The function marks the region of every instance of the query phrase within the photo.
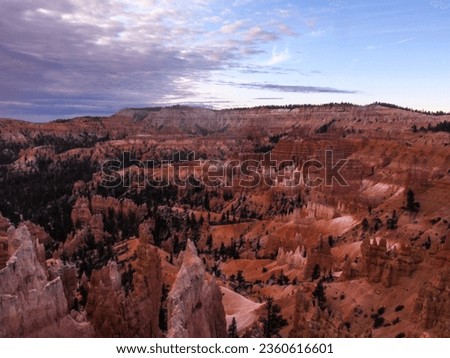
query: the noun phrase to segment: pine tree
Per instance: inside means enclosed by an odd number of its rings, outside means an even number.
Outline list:
[[[263,327],[264,337],[269,338],[275,336],[279,336],[279,331],[289,323],[285,320],[280,313],[282,309],[278,305],[274,303],[272,297],[268,297],[265,308],[266,310],[265,315],[261,319],[262,324],[263,322]]]
[[[313,281],[319,278],[320,276],[320,268],[319,264],[316,264],[314,267],[311,279],[313,280],[311,281]]]
[[[406,206],[408,211],[412,212],[416,212],[418,211],[420,207],[420,203],[416,202],[415,199],[415,195],[411,188],[409,189],[407,193],[407,202]]]
[[[197,223],[196,218],[194,213],[192,211],[190,221],[191,227],[195,227]]]
[[[241,289],[245,286],[245,277],[243,276],[243,272],[242,270],[238,270],[237,273],[236,280],[238,283],[238,288]]]
[[[208,249],[211,253],[213,243],[213,239],[211,234],[210,233],[207,239],[206,244],[208,248]]]
[[[289,279],[286,275],[285,276],[283,271],[281,271],[279,276],[278,277],[277,281],[278,285],[282,286],[285,285],[289,284]]]
[[[178,254],[181,250],[180,243],[178,235],[175,235],[173,241],[173,252],[174,254]]]
[[[235,317],[234,318],[233,316],[232,321],[228,328],[228,337],[231,338],[239,338],[237,331],[237,323]]]
[[[367,231],[369,228],[369,223],[367,219],[368,218],[364,218],[362,222],[362,227],[363,231]]]
[[[313,292],[313,296],[317,299],[319,307],[323,310],[325,308],[326,304],[326,297],[323,285],[323,279],[319,280],[314,291]]]
[[[414,211],[414,206],[415,198],[414,191],[413,193],[412,189],[409,189],[407,193],[407,209],[410,211]]]
[[[209,195],[208,191],[205,191],[204,202],[204,206],[205,210],[209,212],[210,210],[209,199]],[[208,218],[208,222],[210,221]]]
[[[223,256],[227,253],[226,252],[225,246],[222,240],[219,250],[219,254],[222,256]]]

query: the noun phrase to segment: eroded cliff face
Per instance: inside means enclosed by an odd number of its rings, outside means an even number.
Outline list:
[[[130,329],[127,322],[124,318],[124,311],[126,308],[126,300],[125,293],[121,286],[121,278],[117,266],[114,262],[110,262],[107,266],[93,272],[91,278],[88,300],[86,310],[94,328],[95,335],[99,337],[121,337],[126,336]]]
[[[412,322],[416,323],[420,329],[432,336],[444,337],[448,337],[450,333],[450,268],[444,266],[436,278],[423,284],[419,291],[414,303],[413,309],[411,313],[411,318]]]
[[[315,270],[317,270],[325,276],[331,273],[333,268],[334,259],[331,253],[329,244],[327,240],[320,238],[318,246],[308,252],[305,266],[303,274],[303,279],[306,280],[311,278]]]
[[[38,335],[41,330],[46,329],[52,331],[50,327],[55,326],[67,315],[67,303],[62,282],[59,276],[49,281],[46,269],[39,258],[39,253],[43,253],[43,246],[34,238],[30,234],[29,230],[24,224],[15,229],[11,227],[8,231],[8,249],[10,256],[4,268],[0,270],[0,337],[22,337]],[[57,332],[53,331],[52,335],[57,336]]]
[[[6,233],[11,224],[9,220],[0,214],[0,270],[6,266],[6,262],[7,262],[9,258],[8,249],[8,238]]]
[[[150,244],[148,238],[141,238],[137,250],[137,260],[135,268],[130,268],[133,272],[133,283],[131,292],[126,292],[122,286],[122,280],[117,265],[114,261],[109,262],[107,266],[93,272],[91,277],[87,307],[88,316],[95,330],[95,336],[100,337],[160,337],[161,333],[158,327],[159,311],[161,302],[162,286],[161,262],[156,248]]]
[[[133,307],[136,317],[138,329],[137,336],[152,337],[156,337],[162,335],[158,327],[159,312],[161,304],[162,286],[162,275],[161,260],[156,247],[151,244],[153,238],[146,236],[141,236],[137,251],[137,258],[136,271],[133,276],[133,291],[131,295],[133,302]]]
[[[326,337],[331,338],[338,338],[348,336],[348,333],[343,324],[341,316],[338,314],[333,313],[327,309],[322,310],[319,306],[318,302],[311,300],[305,292],[301,288],[296,291],[294,318],[293,327],[289,334],[292,337],[299,337],[322,338]]]
[[[186,250],[183,256],[183,262],[168,297],[168,337],[177,338],[185,338],[189,337],[196,338],[226,337],[226,322],[224,309],[222,303],[222,295],[220,290],[214,279],[210,276],[206,274],[204,266],[197,254],[197,250],[192,242],[188,241]]]
[[[448,336],[448,281],[431,282],[449,263],[449,204],[450,182],[449,135],[424,129],[450,117],[434,116],[373,106],[334,105],[293,108],[212,111],[182,107],[146,110],[125,110],[109,118],[85,118],[42,124],[8,121],[0,136],[32,149],[19,152],[7,170],[25,177],[39,173],[38,155],[52,163],[41,174],[70,173],[75,175],[58,175],[54,185],[67,181],[69,187],[58,186],[59,197],[33,203],[33,199],[15,201],[16,183],[12,179],[3,186],[1,209],[15,223],[21,216],[31,221],[25,223],[32,238],[33,261],[24,258],[31,249],[6,233],[11,223],[0,215],[0,271],[9,270],[8,280],[2,280],[2,319],[15,326],[6,328],[9,335],[129,337],[152,337],[166,334],[166,306],[168,310],[168,335],[172,337],[213,337],[226,335],[221,298],[215,279],[226,292],[223,302],[229,320],[236,315],[238,327],[258,321],[257,305],[267,296],[273,297],[290,325],[280,330],[280,335],[331,337],[344,335],[385,337]],[[243,191],[239,181],[246,178],[238,171],[228,187],[209,188],[142,185],[146,176],[162,182],[166,168],[162,163],[176,152],[184,154],[194,152],[198,158],[227,161],[251,159],[261,161],[266,157],[261,151],[271,148],[273,160],[293,161],[269,183]],[[311,186],[301,182],[296,188],[284,186],[309,159],[325,161],[328,149],[333,151],[333,164],[342,159],[348,162],[340,172],[349,185]],[[100,185],[104,178],[97,165],[108,159],[121,159],[125,150],[133,153],[129,160],[151,160],[156,164],[147,171],[137,165],[128,166],[121,174],[131,186],[125,190],[108,190]],[[54,303],[61,295],[61,281],[66,302],[63,313],[50,306],[50,319],[31,312],[41,304]],[[44,134],[64,140],[63,152],[46,147],[35,148],[35,138]],[[7,264],[13,255],[15,262],[29,262],[33,269],[23,278]],[[324,280],[326,304],[316,305],[314,294],[315,279]],[[180,178],[193,171],[199,179],[207,173],[191,162],[181,165]],[[412,212],[405,207],[408,189],[414,190],[420,210]],[[87,131],[93,135],[90,148],[78,148]],[[30,194],[47,188],[47,181],[30,187]],[[195,240],[199,255],[192,244],[180,254],[188,239]],[[23,322],[25,309],[34,323]],[[425,128],[415,132],[412,125]],[[205,270],[216,274],[213,280]],[[385,313],[372,318],[381,309]],[[162,330],[158,330],[158,312]],[[52,287],[53,297],[46,293]]]
[[[362,240],[360,247],[361,257],[352,262],[347,256],[342,266],[342,274],[340,277],[341,281],[350,280],[365,277],[370,283],[377,283],[381,282],[385,287],[390,287],[396,285],[402,277],[411,277],[419,267],[425,256],[424,252],[418,248],[402,244],[397,247],[395,244],[391,249],[387,249],[387,243],[385,239],[378,239],[371,240],[367,237]]]
[[[7,237],[2,234],[0,234],[0,269],[4,268],[9,258],[8,251],[8,241]]]

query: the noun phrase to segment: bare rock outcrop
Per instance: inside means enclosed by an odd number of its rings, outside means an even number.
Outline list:
[[[93,270],[91,278],[88,300],[86,309],[88,314],[88,318],[91,322],[94,328],[94,334],[98,337],[131,337],[129,323],[125,319],[125,312],[127,305],[125,294],[121,286],[121,277],[115,262],[111,262],[106,266],[99,270]]]
[[[46,269],[42,265],[36,253],[41,245],[36,240],[32,238],[25,224],[16,229],[12,228],[8,229],[8,244],[11,255],[4,268],[0,270],[0,337],[19,337],[34,336],[40,330],[54,325],[67,314],[67,304],[61,279],[58,277],[48,282]]]
[[[314,271],[319,268],[321,274],[325,276],[332,272],[333,267],[334,263],[334,258],[331,252],[328,240],[324,240],[321,236],[318,246],[312,249],[307,252],[307,257],[305,267],[303,273],[303,280],[311,279]]]
[[[72,222],[75,227],[77,227],[81,225],[86,225],[90,222],[92,214],[90,208],[90,203],[88,198],[84,197],[79,197],[76,201],[73,207],[71,215]]]
[[[48,233],[41,226],[31,222],[32,221],[25,221],[24,224],[28,229],[32,237],[38,239],[39,243],[43,244],[44,245],[49,245],[52,241],[52,239]]]
[[[68,307],[70,310],[73,305],[76,295],[76,291],[78,287],[77,269],[75,265],[67,263],[65,264],[60,260],[56,260],[52,259],[47,261],[48,266],[48,274],[50,280],[56,279],[58,276],[61,280],[63,285],[64,291],[65,296],[68,304]]]
[[[96,214],[92,216],[90,221],[89,224],[90,229],[96,243],[99,243],[103,241],[106,236],[109,234],[105,233],[102,215],[98,214]]]
[[[104,197],[97,195],[92,197],[91,201],[92,211],[93,214],[102,214],[106,216],[111,208],[116,214],[120,212],[125,216],[129,216],[131,214],[135,215],[138,222],[142,221],[148,212],[146,204],[140,205],[135,204],[132,200],[128,199],[121,200],[111,197]]]
[[[450,333],[450,270],[448,269],[442,271],[438,277],[433,281],[424,283],[421,288],[415,301],[411,315],[411,320],[418,324],[419,328],[426,332],[431,332],[438,337],[448,337]]]
[[[162,269],[160,256],[156,247],[152,245],[153,239],[151,236],[143,236],[140,240],[137,250],[137,258],[136,271],[133,276],[133,285],[134,289],[131,295],[133,302],[133,307],[136,313],[137,323],[139,328],[138,332],[138,336],[147,336],[155,337],[160,335],[160,331],[158,327],[159,311],[161,303],[162,287]]]
[[[87,185],[83,180],[79,180],[74,183],[72,191],[72,195],[77,197],[83,194],[87,191]]]
[[[7,237],[0,233],[0,269],[4,268],[9,258],[8,251],[8,241]]]
[[[6,264],[9,258],[8,247],[8,239],[6,233],[11,224],[9,220],[0,214],[0,269],[2,269]]]
[[[87,308],[88,316],[92,322],[97,337],[157,337],[161,336],[158,324],[162,290],[162,278],[160,258],[156,248],[150,244],[148,240],[141,238],[137,250],[137,261],[133,278],[132,292],[126,293],[122,286],[121,277],[116,263],[112,261],[105,267],[92,273],[88,298]]]
[[[387,249],[386,240],[382,239],[377,242],[375,239],[372,243],[369,238],[365,238],[362,243],[361,246],[362,259],[363,273],[367,278],[369,282],[380,282],[383,275],[383,271],[389,258],[387,254]]]
[[[368,281],[376,283],[380,282],[386,287],[390,287],[398,282],[400,277],[409,277],[415,272],[418,266],[423,259],[421,252],[416,248],[409,246],[401,245],[398,251],[395,246],[392,250],[387,250],[387,244],[385,239],[375,240],[372,243],[369,238],[365,238],[361,245],[362,260],[361,265],[361,272],[363,276],[367,277]]]
[[[201,260],[198,256],[196,248],[192,242],[188,241],[182,264],[168,297],[168,337],[177,338],[197,338],[226,337],[226,322],[224,309],[222,303],[222,297],[220,289],[213,278],[205,273],[205,269]]]
[[[339,314],[330,313],[327,309],[323,310],[320,308],[318,303],[311,300],[303,290],[304,289],[299,288],[296,293],[295,303],[294,320],[293,328],[288,335],[293,338],[296,337],[321,338],[337,338],[347,336],[342,320]]]
[[[356,260],[352,260],[348,257],[346,257],[343,263],[342,268],[342,273],[340,277],[340,281],[347,281],[355,279],[361,277],[361,265],[359,261],[357,261],[361,259],[360,258],[359,256]]]
[[[1,212],[0,215],[0,233],[6,233],[8,229],[11,225],[11,223],[8,219],[1,215]]]
[[[305,255],[306,257],[306,250],[304,246],[300,247],[297,247],[295,251],[291,251],[287,252],[281,247],[279,248],[277,256],[277,263],[279,266],[288,265],[288,270],[295,269],[300,270],[305,266],[306,260]]]

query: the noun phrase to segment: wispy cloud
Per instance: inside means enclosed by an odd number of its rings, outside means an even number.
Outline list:
[[[298,34],[297,32],[293,30],[290,26],[287,25],[282,23],[283,24],[278,24],[278,29],[281,33],[286,35],[289,36],[297,36]]]
[[[235,33],[242,28],[245,23],[245,20],[239,20],[232,23],[230,23],[223,25],[220,29],[221,32],[227,34],[233,34]]]
[[[247,31],[245,35],[245,40],[251,42],[255,41],[260,42],[271,42],[276,40],[280,37],[275,32],[263,30],[260,26],[254,26]]]
[[[378,46],[372,45],[366,46],[366,50],[375,50],[384,48],[398,45],[409,42],[415,39],[413,38],[415,37],[410,37],[412,38],[408,38],[393,42],[386,44],[380,45],[376,45]]]
[[[286,61],[290,59],[289,49],[287,48],[284,49],[284,51],[278,52],[276,47],[273,47],[272,51],[272,55],[270,59],[267,63],[267,65],[271,65],[270,66],[278,64]]]
[[[263,101],[272,100],[282,100],[285,98],[281,97],[257,97],[252,99],[257,100],[265,100]]]
[[[360,91],[346,90],[329,87],[312,86],[290,85],[282,85],[270,83],[228,83],[238,87],[251,89],[268,90],[281,92],[300,93],[329,93],[352,94],[356,94]]]

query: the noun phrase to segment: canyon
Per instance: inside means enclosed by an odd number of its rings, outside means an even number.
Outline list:
[[[39,123],[0,118],[0,337],[438,337],[448,337],[450,324],[450,155],[449,114],[426,113],[380,103],[364,106],[343,103],[318,106],[308,105],[217,110],[179,106],[160,108],[124,109],[108,117],[82,117]],[[268,326],[266,317],[276,320]]]

